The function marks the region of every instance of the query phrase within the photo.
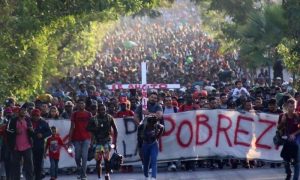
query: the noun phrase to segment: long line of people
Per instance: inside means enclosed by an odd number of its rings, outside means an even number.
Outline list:
[[[159,116],[164,114],[203,109],[227,109],[240,111],[259,112],[263,112],[277,114],[281,114],[288,111],[289,98],[294,97],[297,103],[295,107],[295,112],[300,112],[300,95],[297,91],[293,96],[286,92],[282,92],[282,87],[277,86],[271,87],[255,87],[254,89],[244,88],[241,81],[236,81],[235,87],[227,86],[212,91],[198,90],[192,86],[184,92],[180,90],[160,90],[156,93],[150,94],[149,98],[148,111],[141,111],[140,101],[141,97],[139,90],[121,90],[113,92],[110,96],[97,96],[98,90],[93,86],[88,88],[94,90],[85,96],[77,95],[78,100],[74,106],[76,100],[70,101],[58,100],[50,94],[45,94],[38,96],[34,102],[29,102],[25,103],[21,106],[12,98],[8,98],[5,102],[4,106],[0,108],[1,119],[0,123],[1,151],[1,170],[2,174],[13,179],[20,179],[20,166],[22,163],[25,176],[29,179],[33,178],[38,179],[42,179],[43,159],[45,150],[44,145],[46,138],[56,134],[55,127],[50,128],[46,120],[49,119],[57,120],[62,119],[70,119],[72,123],[70,134],[70,142],[79,141],[79,143],[75,143],[75,151],[81,148],[88,149],[90,142],[90,136],[84,127],[86,126],[91,118],[99,115],[99,109],[103,104],[108,107],[106,111],[111,117],[120,118],[130,116],[134,116],[137,123],[142,122],[142,115],[154,112]],[[206,163],[206,167],[215,168],[223,168],[224,165],[231,164],[231,168],[237,168],[240,163],[245,167],[261,166],[264,162],[256,162],[238,161],[234,159],[229,161],[215,160],[214,159],[207,161],[188,161],[180,163],[185,170],[195,170],[196,166],[203,167]],[[86,156],[76,156],[76,162],[79,173],[79,178],[84,179],[86,176],[86,162],[82,159]],[[169,162],[170,169],[175,170],[179,164],[176,162]],[[76,125],[76,123],[85,123],[85,126],[81,125]],[[82,127],[74,131],[74,127]],[[104,143],[103,148],[109,147]],[[277,164],[271,164],[273,168]],[[53,178],[58,177],[54,173]],[[75,120],[80,118],[80,122]],[[129,166],[128,170],[133,168]]]

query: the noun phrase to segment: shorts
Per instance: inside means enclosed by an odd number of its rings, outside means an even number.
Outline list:
[[[110,141],[103,144],[96,144],[95,147],[95,158],[96,160],[100,160],[101,159],[103,154],[109,152],[110,152],[111,148],[111,142]]]

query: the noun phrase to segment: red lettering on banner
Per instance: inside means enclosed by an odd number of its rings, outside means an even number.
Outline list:
[[[128,89],[136,89],[136,86],[133,84],[129,84],[128,87]]]
[[[260,134],[256,140],[255,144],[257,148],[269,149],[273,148],[270,146],[265,144],[261,144],[260,142],[261,140],[267,132],[271,130],[275,125],[276,127],[276,122],[271,121],[269,120],[263,119],[259,119],[259,122],[267,124],[269,124],[269,126]]]
[[[167,84],[159,84],[159,89],[167,89],[167,87],[168,89]]]
[[[171,135],[171,134],[174,130],[176,125],[175,120],[169,116],[164,116],[164,121],[166,125],[166,122],[169,122],[171,125],[171,127],[168,131],[166,128],[163,134],[163,136],[167,136]]]
[[[156,89],[157,85],[158,84],[152,84],[152,88]]]
[[[191,144],[193,137],[193,133],[192,126],[191,122],[187,120],[183,120],[180,124],[178,128],[178,132],[176,134],[177,141],[181,147],[186,148]],[[181,132],[182,128],[185,125],[187,125],[189,129],[190,135],[190,137],[187,143],[185,145],[182,141],[180,137]]]
[[[232,144],[228,135],[228,132],[227,131],[231,128],[232,124],[232,123],[231,119],[227,116],[220,114],[218,116],[218,124],[217,129],[216,140],[216,144],[215,144],[217,148],[219,145],[219,137],[221,132],[223,131],[227,142],[230,147],[232,147]],[[221,127],[221,120],[227,120],[229,123],[230,124],[226,127]]]
[[[208,123],[209,119],[208,116],[204,115],[197,115],[196,118],[196,145],[202,145],[206,143],[211,139],[212,135],[212,128]],[[200,125],[202,125],[206,127],[207,127],[208,131],[208,136],[206,140],[205,138],[205,140],[201,142],[200,139],[199,135]],[[201,119],[204,119],[204,121],[201,121]]]
[[[147,97],[147,92],[146,91],[142,91],[142,97]]]
[[[250,143],[242,142],[238,141],[238,133],[240,133],[248,135],[249,133],[249,132],[243,129],[239,129],[240,127],[240,123],[242,120],[247,121],[253,122],[254,120],[251,118],[242,116],[238,116],[237,119],[237,123],[235,131],[234,140],[234,144],[236,145],[240,145],[248,147],[250,147]]]
[[[174,131],[176,124],[174,119],[169,116],[164,116],[164,122],[165,122],[164,124],[166,125],[166,122],[169,122],[171,126],[170,126],[171,128],[167,130],[166,128],[163,134],[163,136],[170,136],[173,131]],[[159,145],[159,150],[162,151],[163,147],[162,139],[161,137],[159,143],[160,147]]]
[[[141,85],[139,84],[135,84],[135,89],[140,89],[141,87]]]
[[[112,88],[113,91],[117,89],[122,89],[122,84],[114,84],[113,83]]]
[[[147,87],[147,84],[143,84],[141,87],[142,90],[145,91],[146,91]]]

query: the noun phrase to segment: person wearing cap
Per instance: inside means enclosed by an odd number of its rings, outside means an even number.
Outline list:
[[[117,118],[125,118],[123,119],[128,118],[129,120],[129,118],[133,119],[134,117],[134,113],[131,109],[130,111],[130,101],[128,101],[126,97],[121,97],[119,101],[120,106],[120,110],[117,112],[116,117]],[[133,166],[131,165],[127,166],[123,165],[121,167],[121,172],[132,172],[133,170]]]
[[[51,137],[51,130],[48,123],[42,118],[41,117],[41,111],[38,109],[33,109],[31,113],[31,119],[33,127],[34,132],[33,139],[33,155],[34,153],[33,159],[35,176],[35,180],[40,180],[42,179],[42,175],[43,159],[45,148],[44,150],[45,139],[47,139],[50,135]]]
[[[134,116],[134,112],[131,110],[130,109],[130,101],[128,101],[126,97],[121,97],[119,101],[120,109],[117,113],[116,116],[116,118],[134,117],[132,116]]]
[[[11,180],[20,180],[20,170],[21,160],[24,159],[23,165],[23,169],[25,172],[25,178],[29,180],[33,180],[34,178],[33,156],[32,152],[34,132],[30,118],[27,115],[27,110],[25,107],[21,107],[16,117],[13,117],[9,122],[6,130],[7,134],[8,146],[11,153],[10,166],[10,175],[9,175]]]
[[[62,111],[61,117],[64,119],[69,119],[69,121],[73,112],[74,103],[73,105],[72,101],[68,101],[65,103],[65,107],[63,113]]]

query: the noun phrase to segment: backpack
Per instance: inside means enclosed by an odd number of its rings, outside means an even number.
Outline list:
[[[123,156],[116,151],[118,150],[115,150],[115,151],[112,155],[110,159],[110,168],[113,170],[119,170],[121,166],[121,165],[123,162]]]

